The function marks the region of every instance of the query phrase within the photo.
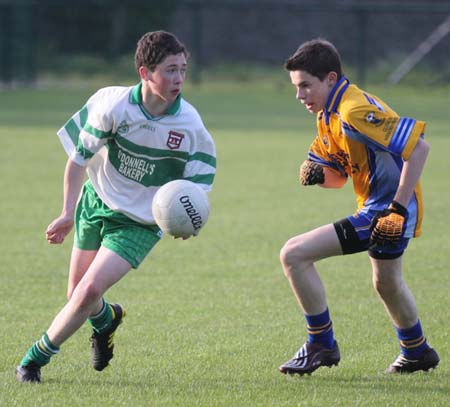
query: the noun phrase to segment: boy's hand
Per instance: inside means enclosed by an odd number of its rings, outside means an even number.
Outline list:
[[[73,216],[61,215],[53,221],[47,228],[46,233],[46,240],[51,244],[61,244],[72,229],[74,222]]]
[[[299,176],[300,183],[305,186],[319,184],[323,184],[325,180],[324,172],[322,166],[310,160],[306,160],[300,167]]]
[[[385,245],[398,243],[403,235],[405,230],[407,214],[407,209],[397,202],[393,201],[388,208],[380,212],[373,218],[371,227],[372,231],[369,244],[369,249],[374,249],[385,246]]]
[[[173,236],[173,239],[179,239],[186,240],[190,238],[192,236],[187,237],[175,236]]]

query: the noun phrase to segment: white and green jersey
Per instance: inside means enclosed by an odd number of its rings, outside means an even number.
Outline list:
[[[109,87],[98,90],[76,114],[58,131],[58,135],[69,157],[76,163],[86,167],[89,178],[95,190],[103,202],[113,210],[123,213],[138,222],[146,224],[154,224],[151,208],[154,195],[160,186],[174,179],[186,179],[197,183],[207,191],[210,191],[216,171],[216,155],[214,141],[206,129],[196,109],[179,96],[164,116],[152,117],[142,105],[141,84],[132,87]]]

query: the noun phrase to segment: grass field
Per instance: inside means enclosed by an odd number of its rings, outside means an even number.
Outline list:
[[[106,299],[122,303],[129,313],[115,337],[116,351],[111,367],[99,374],[90,367],[89,329],[85,326],[63,345],[61,353],[44,369],[42,385],[21,385],[15,381],[14,369],[29,346],[39,337],[65,302],[65,288],[71,239],[62,246],[49,246],[43,237],[47,224],[59,213],[62,195],[62,175],[66,156],[54,133],[93,91],[96,86],[7,91],[0,92],[1,188],[1,230],[0,241],[2,264],[0,276],[0,406],[373,406],[449,406],[450,386],[448,310],[450,306],[448,278],[450,198],[447,161],[450,148],[449,88],[432,89],[368,88],[388,101],[400,114],[428,121],[427,139],[433,145],[423,179],[426,208],[423,237],[411,243],[405,259],[405,277],[417,300],[425,334],[441,355],[441,364],[435,372],[393,377],[381,373],[399,352],[394,331],[371,286],[370,264],[365,254],[322,261],[318,266],[328,291],[330,308],[343,359],[337,368],[320,370],[304,378],[282,376],[276,369],[305,341],[304,320],[279,266],[278,251],[289,236],[353,213],[354,201],[351,185],[337,191],[298,187],[297,170],[315,133],[314,120],[294,99],[293,89],[279,84],[212,83],[186,89],[185,97],[198,107],[218,146],[218,173],[211,197],[212,213],[208,224],[199,237],[185,242],[164,238],[144,263],[108,292]]]

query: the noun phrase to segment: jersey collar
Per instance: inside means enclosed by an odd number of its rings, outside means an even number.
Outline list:
[[[344,75],[334,86],[331,91],[326,105],[324,109],[325,122],[328,126],[329,123],[330,113],[338,111],[336,110],[341,100],[343,94],[348,87],[350,82]]]
[[[154,120],[162,117],[160,116],[152,116],[145,108],[142,102],[142,83],[138,83],[140,84],[135,85],[132,90],[130,94],[129,101],[132,104],[138,104],[141,109],[147,118]],[[178,95],[173,104],[169,106],[164,115],[175,115],[179,112],[181,104],[181,95],[182,94]]]

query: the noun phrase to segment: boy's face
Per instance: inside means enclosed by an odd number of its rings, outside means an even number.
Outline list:
[[[185,79],[187,65],[186,56],[182,53],[179,54],[167,56],[162,62],[157,65],[153,72],[145,68],[145,74],[140,77],[147,81],[152,94],[158,96],[165,101],[169,102],[173,102],[181,92],[183,83]]]
[[[289,71],[292,84],[293,84],[296,89],[296,97],[306,108],[310,113],[317,113],[325,108],[331,90],[336,83],[337,79],[337,74],[334,72],[330,72],[322,81],[317,77],[310,74],[305,71]]]

